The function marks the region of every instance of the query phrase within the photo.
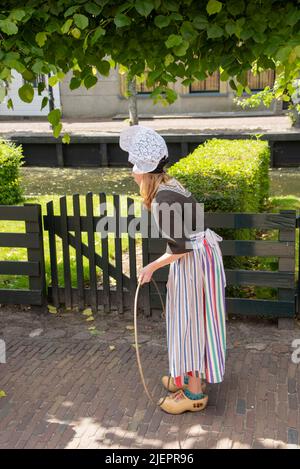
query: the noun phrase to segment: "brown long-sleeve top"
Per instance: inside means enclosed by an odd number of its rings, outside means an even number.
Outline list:
[[[197,216],[199,213],[196,209],[197,204],[199,205],[193,195],[174,178],[169,181],[160,185],[152,202],[151,209],[160,235],[167,240],[166,253],[177,254],[188,252],[192,250],[192,246],[188,236],[194,231],[201,231],[197,227]]]

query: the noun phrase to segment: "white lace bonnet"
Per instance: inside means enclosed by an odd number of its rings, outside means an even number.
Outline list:
[[[141,125],[134,125],[123,130],[120,135],[119,142],[120,147],[129,153],[129,157],[128,160],[134,165],[132,171],[140,174],[150,172],[156,169],[159,163],[164,157],[168,157],[168,151],[166,143],[162,136],[152,129]]]

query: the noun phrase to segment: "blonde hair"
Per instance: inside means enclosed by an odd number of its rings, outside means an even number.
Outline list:
[[[165,172],[162,173],[143,173],[142,180],[140,186],[140,194],[143,200],[144,206],[149,210],[151,210],[151,203],[155,196],[159,186],[161,183],[165,183],[173,178]]]

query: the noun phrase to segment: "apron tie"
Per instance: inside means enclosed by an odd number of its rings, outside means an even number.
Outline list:
[[[203,231],[201,231],[190,236],[190,240],[192,241],[197,239],[201,239],[205,238],[210,245],[213,246],[217,246],[217,243],[222,241],[224,239],[214,231],[209,228],[205,228],[207,229]]]

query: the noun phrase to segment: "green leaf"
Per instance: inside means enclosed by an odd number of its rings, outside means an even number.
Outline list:
[[[37,59],[31,68],[32,71],[36,74],[43,73],[44,71],[44,64],[42,60]],[[40,81],[39,84],[41,83]]]
[[[231,14],[234,16],[236,16],[240,14],[244,11],[245,7],[245,3],[244,0],[228,0],[230,1],[226,1],[226,8],[229,12]]]
[[[206,29],[208,25],[208,20],[206,16],[202,15],[197,15],[193,20],[193,24],[197,29],[202,30]]]
[[[181,44],[183,40],[182,36],[177,35],[173,34],[171,34],[165,42],[165,44],[167,48],[171,48],[177,46]]]
[[[172,12],[174,13],[171,13],[170,18],[171,21],[179,21],[183,20],[183,16],[180,14],[176,12]]]
[[[69,7],[64,14],[64,17],[67,17],[73,15],[73,13],[79,9],[80,7],[80,5],[76,5]]]
[[[7,102],[7,108],[10,109],[14,109],[13,102],[11,98],[9,98]]]
[[[53,134],[55,138],[58,138],[62,129],[62,125],[60,122],[59,124],[53,127]]]
[[[236,84],[235,84],[234,80],[230,80],[229,83],[230,87],[234,90],[237,90]]]
[[[297,55],[295,50],[293,49],[289,55],[288,60],[289,63],[294,63],[297,58]]]
[[[150,13],[153,10],[154,6],[153,2],[150,0],[136,0],[135,4],[135,8],[138,12],[141,15],[147,17]]]
[[[98,70],[100,74],[105,76],[109,76],[110,70],[110,63],[108,61],[104,60],[97,62],[96,65]]]
[[[114,22],[115,24],[118,28],[130,25],[131,24],[131,20],[129,17],[122,13],[118,13],[114,19]]]
[[[37,43],[40,47],[43,47],[47,40],[47,33],[45,32],[40,32],[36,34],[35,39]]]
[[[11,70],[9,68],[5,67],[0,71],[0,79],[4,80],[10,78],[11,78]]]
[[[66,144],[69,144],[70,142],[70,135],[66,133],[62,138],[62,142]]]
[[[0,398],[5,397],[6,397],[6,394],[4,390],[0,389]]]
[[[88,17],[84,16],[86,15],[79,14],[75,14],[73,18],[74,18],[74,22],[78,28],[82,30],[86,28],[88,28],[87,27],[89,23]]]
[[[6,96],[6,87],[2,85],[1,87],[0,85],[0,103],[2,103]]]
[[[223,71],[220,75],[220,80],[223,81],[227,81],[229,78],[229,74],[225,71]]]
[[[173,11],[178,11],[179,7],[180,6],[178,1],[174,0],[164,0],[163,3],[164,7],[168,10]]]
[[[173,48],[174,54],[178,56],[183,56],[185,55],[187,50],[189,46],[189,42],[184,40],[180,45]]]
[[[225,24],[225,29],[226,31],[230,36],[234,34],[236,30],[236,25],[234,21],[231,20],[229,21]]]
[[[175,60],[173,55],[171,54],[167,54],[165,57],[164,63],[167,68],[171,63],[175,62],[173,61]]]
[[[46,96],[44,96],[42,100],[41,106],[40,110],[42,110],[46,105],[47,107],[48,101],[48,97]]]
[[[283,62],[287,61],[289,56],[292,49],[292,46],[284,46],[278,50],[276,54],[276,58],[281,62]]]
[[[206,72],[200,71],[198,71],[194,73],[194,75],[196,79],[201,81],[202,80],[206,79],[207,77],[205,73]]]
[[[106,30],[100,26],[95,30],[95,31],[91,38],[91,44],[92,46],[97,42],[100,37],[105,35],[106,34]]]
[[[169,25],[171,20],[170,17],[171,16],[157,15],[154,20],[154,24],[159,28],[161,29],[168,26]]]
[[[44,82],[39,82],[38,85],[38,95],[40,96],[41,94],[44,90],[46,86]]]
[[[237,95],[240,96],[242,95],[244,88],[244,86],[242,84],[238,83],[237,88]]]
[[[185,40],[190,41],[194,40],[198,33],[195,30],[191,22],[187,21],[184,21],[180,29],[180,31],[182,35]]]
[[[66,21],[61,28],[62,35],[63,34],[69,33],[68,32],[73,22],[73,19],[70,18],[67,20]]]
[[[10,19],[18,21],[21,21],[26,14],[24,10],[20,9],[14,9],[10,12],[9,17]]]
[[[79,39],[81,35],[81,31],[77,28],[72,28],[71,33],[72,34],[74,38]]]
[[[300,45],[299,45],[294,48],[294,49],[297,56],[298,57],[300,57]]]
[[[24,79],[25,80],[29,81],[33,80],[34,76],[34,75],[30,70],[26,69],[25,69],[23,73],[22,74],[22,75]]]
[[[3,61],[4,64],[10,68],[15,70],[22,74],[24,72],[25,68],[25,66],[20,62],[16,59],[12,58],[11,59],[7,58],[6,57]]]
[[[246,40],[250,38],[251,36],[255,36],[256,34],[253,29],[248,28],[243,29],[240,33],[240,38],[245,41]],[[261,37],[262,39],[262,36]]]
[[[101,13],[102,9],[103,8],[99,6],[94,3],[90,2],[86,4],[85,3],[84,7],[87,12],[95,16],[99,15]]]
[[[190,85],[195,81],[191,78],[190,78],[183,80],[182,83],[183,86],[188,86]]]
[[[3,20],[0,20],[0,30],[9,35],[13,35],[18,33],[18,29],[17,25],[13,22],[7,19]]]
[[[215,38],[223,36],[224,31],[223,30],[220,26],[216,24],[213,24],[208,26],[207,33],[208,38]]]
[[[31,103],[33,99],[34,95],[34,90],[32,85],[28,83],[26,83],[21,87],[19,88],[18,93],[21,100],[27,103]]]
[[[54,76],[49,77],[48,81],[49,85],[53,87],[54,86],[59,82],[58,76],[56,75],[52,75]]]
[[[222,8],[222,3],[217,0],[209,0],[208,5],[207,3],[206,10],[209,15],[211,15],[220,12]]]
[[[81,81],[80,79],[76,77],[72,77],[69,84],[69,88],[72,90],[79,88],[81,85]]]
[[[96,76],[92,75],[87,75],[84,80],[84,84],[86,87],[88,89],[94,86],[97,82],[98,81]]]
[[[47,115],[48,120],[52,126],[57,126],[60,121],[61,117],[61,113],[60,109],[56,108],[49,112],[48,117]]]

